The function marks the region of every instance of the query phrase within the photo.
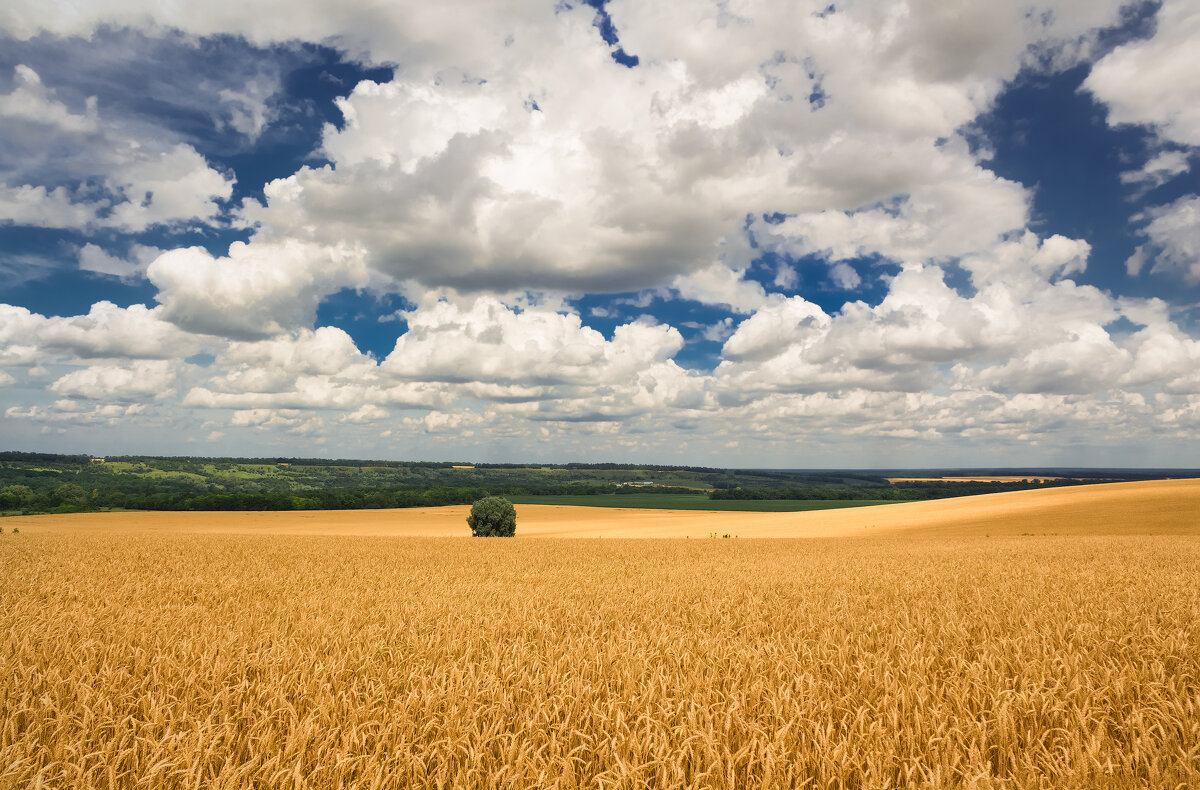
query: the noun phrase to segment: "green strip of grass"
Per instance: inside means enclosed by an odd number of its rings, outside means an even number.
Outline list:
[[[600,494],[602,495],[512,496],[506,497],[515,504],[559,505],[620,508],[731,511],[790,512],[889,504],[887,500],[711,500],[701,495],[673,494]]]

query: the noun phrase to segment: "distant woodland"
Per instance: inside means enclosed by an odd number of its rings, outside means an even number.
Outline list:
[[[0,512],[6,515],[121,510],[281,510],[391,508],[466,504],[487,495],[502,495],[536,502],[539,498],[629,495],[630,506],[653,507],[657,495],[678,503],[680,495],[747,504],[747,509],[768,509],[770,501],[910,501],[1103,481],[1200,476],[1188,470],[883,470],[759,470],[605,463],[533,464],[474,464],[467,462],[409,462],[281,458],[104,457],[0,451]],[[1022,479],[999,482],[918,481],[890,483],[887,477],[951,477],[970,475],[981,477],[993,474]]]

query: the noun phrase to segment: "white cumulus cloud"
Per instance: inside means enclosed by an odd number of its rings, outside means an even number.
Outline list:
[[[239,339],[256,339],[311,326],[321,298],[344,287],[366,285],[367,275],[358,249],[344,245],[328,247],[286,240],[275,243],[232,243],[227,256],[218,258],[197,247],[176,249],[159,255],[147,268],[147,277],[158,289],[157,299],[163,306],[162,317],[186,330]]]
[[[161,137],[142,128],[126,126],[120,119],[109,118],[93,98],[82,107],[72,108],[57,99],[32,68],[17,65],[12,91],[0,98],[0,142],[7,150],[0,158],[0,221],[50,228],[109,228],[122,231],[141,231],[153,225],[213,219],[220,210],[216,202],[232,195],[232,179],[216,170],[190,145]]]

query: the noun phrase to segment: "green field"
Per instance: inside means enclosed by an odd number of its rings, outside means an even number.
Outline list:
[[[507,496],[514,504],[558,505],[620,508],[729,511],[789,512],[888,504],[887,500],[710,500],[704,495],[670,494],[605,494],[585,496],[557,495],[537,496]]]

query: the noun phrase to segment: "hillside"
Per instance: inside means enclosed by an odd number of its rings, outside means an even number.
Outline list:
[[[699,538],[728,534],[742,538],[771,538],[900,535],[992,536],[1033,534],[1048,535],[1200,534],[1200,479],[1113,483],[1078,487],[1009,492],[943,500],[793,513],[737,513],[527,505],[518,505],[518,535],[524,537],[624,538],[628,537]],[[190,533],[433,536],[467,536],[466,506],[388,510],[202,513],[136,512],[14,517],[4,520],[5,526],[30,531],[96,530],[137,531],[177,530]]]

